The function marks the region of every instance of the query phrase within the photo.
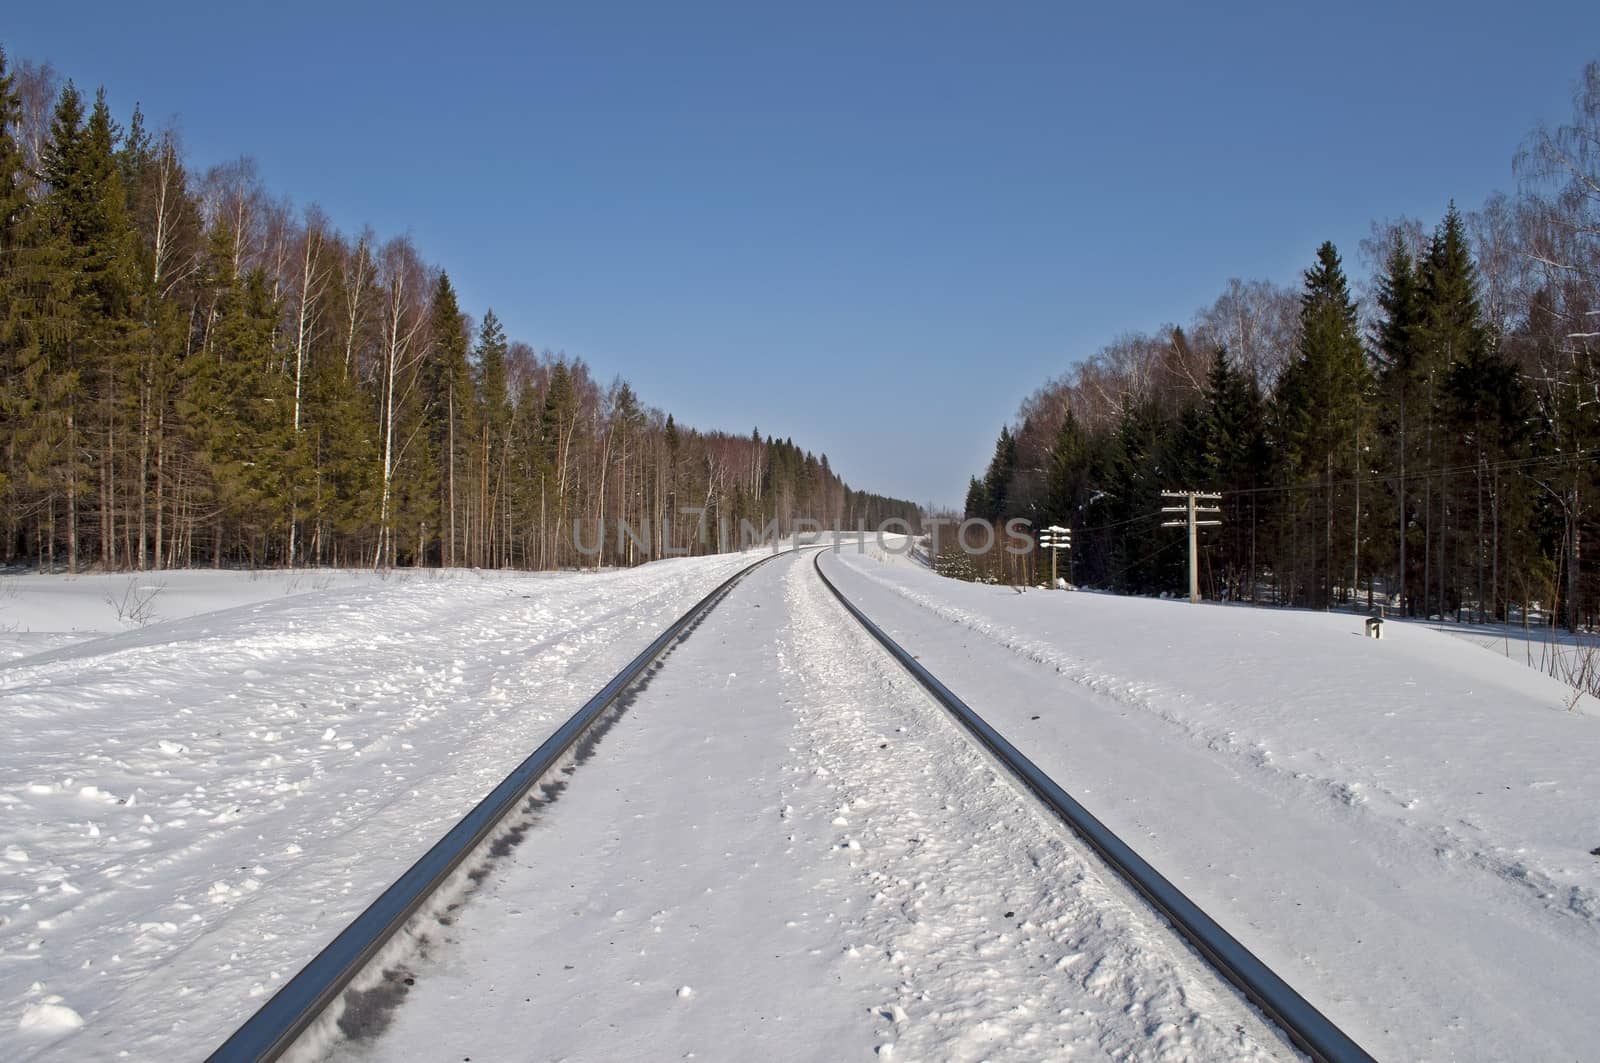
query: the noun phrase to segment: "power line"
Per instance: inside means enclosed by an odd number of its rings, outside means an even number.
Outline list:
[[[1505,471],[1538,467],[1544,465],[1557,465],[1600,457],[1600,448],[1591,448],[1564,455],[1550,455],[1511,459],[1479,464],[1433,467],[1407,472],[1406,480],[1416,480],[1482,471]],[[1244,496],[1320,490],[1336,487],[1394,483],[1400,479],[1396,473],[1327,481],[1319,480],[1246,488],[1229,489],[1221,492],[1225,498]],[[1110,530],[1159,517],[1159,512],[1146,511],[1133,516],[1101,524],[1084,526],[1075,529],[1079,535]]]
[[[1139,522],[1153,519],[1159,516],[1159,513],[1143,512],[1131,517],[1109,523],[1076,529],[1079,534],[1108,530]]]
[[[1143,556],[1114,569],[1109,574],[1109,578],[1114,581],[1135,568],[1152,561],[1181,544],[1178,540],[1170,540]]]
[[[1564,455],[1552,455],[1502,460],[1488,463],[1452,466],[1441,466],[1415,471],[1408,470],[1405,477],[1408,481],[1480,471],[1505,471],[1520,468],[1531,468],[1543,465],[1559,465],[1600,456],[1600,447]],[[1226,496],[1255,495],[1373,484],[1388,484],[1400,480],[1399,473],[1331,480],[1306,481],[1290,484],[1226,490]]]

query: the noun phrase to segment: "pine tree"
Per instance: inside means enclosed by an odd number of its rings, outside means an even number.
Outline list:
[[[188,271],[177,270],[179,218],[189,221],[198,213],[184,189],[184,175],[169,137],[156,142],[145,129],[142,111],[136,106],[115,162],[125,195],[130,238],[131,329],[128,339],[129,430],[126,461],[127,507],[134,511],[124,524],[132,523],[133,544],[125,561],[140,569],[164,566],[163,509],[166,486],[167,426],[173,422],[178,389],[177,363],[189,331],[179,299],[169,297]]]
[[[501,544],[496,531],[502,526],[506,499],[506,477],[509,471],[510,421],[511,411],[506,362],[507,341],[493,309],[487,310],[480,325],[476,351],[481,401],[479,452],[479,494],[478,521],[481,547],[477,564],[491,566],[502,564]]]
[[[0,425],[0,498],[7,515],[4,529],[0,528],[5,543],[0,549],[0,560],[11,561],[18,536],[17,524],[21,510],[16,481],[19,464],[19,430],[27,404],[20,387],[19,372],[8,322],[12,315],[12,281],[28,199],[22,183],[23,153],[17,139],[21,118],[21,103],[13,75],[9,72],[5,51],[0,46]]]
[[[75,570],[80,562],[80,518],[85,509],[98,515],[98,551],[103,564],[114,564],[123,471],[117,462],[127,444],[127,423],[137,400],[136,348],[141,344],[137,236],[129,219],[117,157],[119,133],[101,91],[86,119],[80,95],[70,83],[57,103],[42,167],[46,193],[40,216],[44,224],[26,257],[34,261],[24,269],[39,281],[32,313],[45,313],[55,324],[44,346],[23,344],[52,378],[50,403],[60,420],[42,459],[55,467],[43,478],[65,495],[68,567]],[[44,307],[36,298],[50,286],[44,274],[64,271],[70,288],[66,306]],[[61,312],[72,320],[62,329]]]
[[[1378,304],[1382,314],[1377,326],[1374,351],[1379,373],[1378,389],[1383,400],[1379,426],[1385,436],[1383,465],[1388,470],[1394,498],[1397,553],[1395,586],[1390,590],[1400,607],[1414,616],[1416,608],[1407,588],[1417,586],[1410,572],[1416,561],[1416,551],[1408,553],[1419,503],[1407,469],[1416,470],[1418,456],[1427,459],[1417,440],[1426,437],[1418,430],[1431,423],[1431,411],[1424,405],[1429,383],[1426,357],[1421,348],[1422,294],[1412,259],[1398,233],[1385,261],[1378,288]]]
[[[141,245],[128,206],[121,162],[120,132],[112,118],[101,88],[86,124],[86,156],[94,197],[94,216],[99,228],[95,239],[86,244],[86,272],[95,278],[95,297],[87,332],[92,337],[98,369],[97,438],[101,562],[109,568],[117,564],[117,544],[129,542],[128,529],[117,524],[127,520],[128,496],[138,497],[129,476],[136,468],[137,421],[141,390],[140,362],[148,346]]]
[[[1357,325],[1357,315],[1336,249],[1326,241],[1318,250],[1317,263],[1306,272],[1300,317],[1301,334],[1297,355],[1284,372],[1279,384],[1280,428],[1290,475],[1301,481],[1322,479],[1322,512],[1320,522],[1302,499],[1300,508],[1307,526],[1310,568],[1316,585],[1310,600],[1323,608],[1331,605],[1344,561],[1350,559],[1352,576],[1346,593],[1355,593],[1361,507],[1359,480],[1365,469],[1364,446],[1371,411],[1369,372]],[[1313,525],[1320,525],[1321,535],[1315,535]]]
[[[665,496],[663,507],[664,522],[662,536],[666,540],[659,547],[664,553],[676,549],[678,532],[678,508],[680,504],[678,496],[680,454],[682,447],[682,437],[673,415],[668,414],[664,427],[663,438],[667,466],[664,486]],[[766,446],[769,453],[769,468],[768,477],[776,513],[780,494],[777,484],[780,459],[772,437],[768,436]]]
[[[0,492],[5,561],[27,553],[52,566],[63,543],[70,569],[94,557],[107,566],[162,567],[209,556],[212,563],[568,563],[567,520],[574,515],[665,516],[670,503],[703,503],[715,518],[778,515],[782,534],[798,516],[917,515],[912,504],[847,488],[826,459],[787,440],[696,432],[645,406],[625,381],[614,384],[604,402],[583,364],[511,344],[489,314],[469,362],[457,295],[403,238],[377,246],[368,232],[349,245],[309,210],[302,225],[267,201],[246,167],[222,168],[201,202],[170,132],[152,136],[137,105],[123,136],[100,92],[90,106],[72,84],[58,95],[47,135],[19,143],[17,82],[0,52]],[[1013,450],[1003,482],[1009,508],[1032,512],[1039,489]]]
[[[1421,355],[1429,373],[1429,437],[1426,445],[1428,465],[1442,467],[1437,475],[1430,474],[1426,496],[1429,511],[1424,524],[1428,540],[1424,554],[1432,580],[1431,594],[1425,585],[1424,598],[1432,603],[1430,611],[1443,616],[1461,603],[1464,586],[1460,573],[1463,531],[1469,507],[1465,494],[1471,484],[1443,470],[1474,463],[1474,449],[1461,435],[1460,400],[1451,396],[1452,382],[1465,366],[1476,365],[1485,354],[1489,337],[1482,323],[1475,269],[1468,247],[1462,220],[1453,203],[1431,240],[1420,283],[1421,313],[1416,332]]]
[[[280,312],[264,273],[257,268],[241,278],[232,272],[232,235],[220,224],[212,234],[210,286],[216,312],[206,347],[185,363],[185,391],[180,409],[209,482],[213,514],[212,562],[221,565],[230,529],[235,531],[249,561],[256,564],[272,562],[270,538],[289,510],[299,464],[292,418],[292,397],[273,344]]]
[[[542,468],[549,470],[549,485],[543,493],[548,501],[544,507],[553,519],[554,535],[551,541],[551,555],[557,565],[561,564],[561,537],[568,534],[569,513],[576,515],[577,509],[571,504],[573,481],[572,442],[577,429],[577,402],[570,369],[564,361],[558,361],[552,369],[539,416],[537,437],[542,453]]]
[[[522,529],[522,549],[519,561],[516,539],[508,532],[505,564],[551,564],[545,556],[551,551],[550,530],[544,527],[554,507],[553,484],[554,478],[542,432],[541,401],[531,374],[523,374],[520,378],[507,429],[508,479],[507,512],[512,515],[507,526]]]
[[[1046,488],[1048,516],[1051,522],[1068,526],[1076,522],[1081,524],[1081,515],[1092,491],[1089,464],[1089,440],[1071,409],[1068,405],[1063,411],[1063,416],[1051,452]]]
[[[635,473],[638,439],[645,427],[645,417],[637,396],[627,382],[619,382],[614,391],[611,414],[614,456],[618,466],[617,476],[618,518],[629,523],[629,527],[637,527],[642,523],[643,513],[633,511],[635,497],[642,499],[642,492],[634,492],[630,477]],[[623,563],[631,564],[639,560],[630,541],[624,553],[613,559]],[[759,433],[756,433],[751,455],[759,455]],[[741,498],[745,490],[753,490],[755,485],[741,484]],[[742,508],[734,516],[735,521],[747,515]],[[611,545],[621,547],[614,537],[610,538]],[[603,496],[600,501],[603,516],[605,501]]]
[[[1462,601],[1469,586],[1481,621],[1500,612],[1501,521],[1507,507],[1495,473],[1501,462],[1523,454],[1531,412],[1531,400],[1516,368],[1503,356],[1483,321],[1475,264],[1468,249],[1462,219],[1452,204],[1432,243],[1423,280],[1418,336],[1434,363],[1443,367],[1443,385],[1439,413],[1452,443],[1444,457],[1452,467],[1473,469],[1441,488],[1441,556],[1438,607],[1441,612]]]
[[[19,140],[22,118],[21,98],[17,90],[15,76],[10,73],[4,48],[0,46],[0,279],[9,271],[11,257],[29,200],[23,179],[24,155]]]
[[[432,346],[424,365],[430,449],[439,464],[437,478],[441,491],[438,508],[442,514],[440,564],[454,567],[464,555],[458,518],[459,505],[468,495],[468,474],[478,430],[471,369],[467,357],[467,342],[462,313],[447,274],[441,273],[435,286],[431,311]]]
[[[1171,488],[1178,475],[1172,464],[1178,427],[1154,399],[1128,403],[1117,423],[1106,469],[1107,503],[1099,517],[1116,528],[1106,560],[1105,582],[1115,589],[1141,594],[1174,590],[1181,584],[1182,542],[1148,518],[1158,502],[1162,490]]]
[[[998,437],[994,453],[983,480],[983,510],[968,515],[994,522],[1004,522],[1012,513],[1013,503],[1012,490],[1017,464],[1017,445],[1009,427],[1005,426]]]
[[[1223,492],[1223,525],[1216,537],[1221,539],[1223,598],[1254,597],[1259,493],[1270,478],[1270,450],[1266,443],[1263,397],[1252,376],[1233,365],[1226,348],[1219,346],[1214,352],[1202,400],[1200,424],[1202,460],[1200,486]]]
[[[84,257],[75,244],[76,228],[92,199],[85,191],[82,98],[70,82],[57,102],[43,156],[45,199],[27,215],[30,223],[20,235],[12,266],[8,339],[15,353],[20,393],[26,397],[25,434],[21,448],[29,485],[43,494],[41,539],[49,563],[54,564],[58,504],[66,541],[68,571],[76,573],[79,563],[79,504],[88,483],[80,457],[86,448],[89,399],[86,382],[92,371],[84,325],[89,316],[92,275],[84,272]]]
[[[356,558],[340,558],[334,550],[337,537],[365,540],[376,530],[381,486],[376,472],[379,458],[378,431],[374,408],[354,376],[345,372],[337,351],[327,351],[325,357],[314,360],[302,426],[311,474],[305,491],[306,513],[312,524],[311,556],[320,563],[356,563]]]

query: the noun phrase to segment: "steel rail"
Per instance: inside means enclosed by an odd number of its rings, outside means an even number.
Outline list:
[[[749,572],[794,550],[776,552],[740,569],[701,599],[656,638],[582,706],[208,1057],[208,1063],[267,1063],[280,1057],[305,1033],[371,961],[507,816],[517,809],[535,785],[681,634],[718,604]]]
[[[851,602],[822,570],[820,551],[813,564],[820,579],[849,613],[944,708],[966,727],[1000,762],[1055,813],[1120,876],[1160,912],[1212,966],[1284,1032],[1295,1045],[1319,1063],[1373,1063],[1373,1057],[1304,998],[1061,787]]]

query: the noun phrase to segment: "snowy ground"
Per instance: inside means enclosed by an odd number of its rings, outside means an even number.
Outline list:
[[[1564,704],[1573,711],[1600,718],[1600,636],[1590,632],[1573,633],[1546,625],[1525,629],[1513,624],[1443,624],[1432,622],[1425,625],[1472,643],[1486,650],[1560,680],[1567,685]]]
[[[560,575],[297,573],[177,572],[152,576],[0,577],[0,700],[7,730],[0,768],[0,1059],[196,1058],[212,1048],[545,736],[675,617],[750,557],[735,556],[662,562],[634,570]],[[130,588],[151,600],[144,627],[118,611]]]
[[[1119,1059],[1260,1059],[1292,1056],[1245,1005],[983,756],[951,721],[860,631],[819,583],[807,557],[782,559],[752,574],[668,657],[597,750],[462,908],[430,931],[426,952],[395,973],[414,982],[395,1009],[335,1054],[346,1061],[433,1059],[798,1059],[1035,1060],[1085,1056]]]
[[[1420,624],[1390,624],[1383,642],[1362,638],[1360,617],[989,587],[942,579],[910,560],[873,551],[826,556],[843,589],[910,651],[1364,1046],[1382,1059],[1596,1059],[1593,1014],[1600,955],[1600,801],[1600,718],[1566,708],[1571,690],[1522,663]]]
[[[784,558],[755,573],[672,654],[562,794],[411,965],[412,990],[338,1051],[349,1058],[856,1058],[1259,1058],[1284,1052],[1272,1033],[979,753],[852,625],[803,563]],[[749,556],[564,576],[176,573],[153,577],[0,577],[0,702],[9,730],[0,751],[0,1059],[196,1058],[208,1051],[653,635]],[[1593,989],[1600,965],[1600,717],[1565,710],[1569,689],[1523,664],[1420,624],[1392,624],[1382,643],[1361,638],[1359,617],[985,587],[941,579],[905,558],[845,551],[823,561],[848,595],[1114,829],[1380,1059],[1593,1059]]]
[[[402,570],[381,575],[354,570],[246,571],[183,570],[157,573],[61,575],[0,575],[0,662],[72,643],[202,613],[265,602],[295,594],[363,586],[381,582],[402,583],[439,576],[431,573]]]

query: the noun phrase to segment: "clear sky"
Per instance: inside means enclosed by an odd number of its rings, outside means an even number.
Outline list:
[[[1233,276],[1295,282],[1321,240],[1334,239],[1353,267],[1370,219],[1408,214],[1435,221],[1452,197],[1469,210],[1494,188],[1511,189],[1510,157],[1537,121],[1563,122],[1582,63],[1600,57],[1600,4],[1589,2],[1370,4],[771,3],[356,4],[291,3],[22,4],[6,12],[0,39],[14,58],[47,59],[86,88],[104,82],[120,115],[138,98],[154,123],[176,117],[197,166],[251,154],[271,191],[320,206],[344,228],[412,234],[426,257],[448,270],[473,315],[493,306],[515,338],[585,358],[602,381],[620,372],[650,402],[697,426],[788,435],[822,453],[857,487],[956,504],[1022,396],[1121,332],[1186,320]]]

